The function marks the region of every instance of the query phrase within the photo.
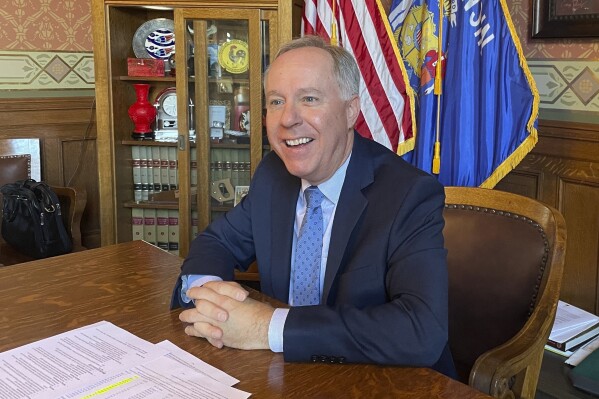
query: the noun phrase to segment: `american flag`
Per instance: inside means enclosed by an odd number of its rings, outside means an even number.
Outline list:
[[[396,152],[400,155],[414,148],[414,99],[411,87],[405,84],[407,76],[383,7],[379,0],[305,0],[302,27],[303,34],[316,34],[329,40],[333,34],[333,22],[335,20],[338,44],[353,54],[358,64],[362,77],[360,89],[361,112],[355,128],[362,136],[371,138]],[[335,17],[333,21],[333,10]]]

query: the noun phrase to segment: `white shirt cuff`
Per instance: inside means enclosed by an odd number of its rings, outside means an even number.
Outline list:
[[[269,346],[272,352],[283,352],[283,336],[284,326],[289,310],[288,308],[279,308],[275,309],[270,322],[269,327],[268,334]]]
[[[181,275],[182,282],[181,293],[181,297],[184,303],[188,303],[192,301],[187,295],[187,290],[193,287],[201,286],[206,283],[212,281],[223,281],[220,277],[209,275]]]

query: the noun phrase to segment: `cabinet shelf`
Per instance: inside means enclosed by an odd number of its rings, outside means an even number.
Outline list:
[[[173,84],[177,81],[175,76],[119,76],[119,80],[123,81],[138,82],[172,82]]]
[[[159,146],[176,147],[178,143],[174,142],[166,142],[151,140],[134,140],[130,139],[132,140],[122,140],[121,143],[122,145],[131,146]]]
[[[127,201],[122,205],[126,208],[130,208],[153,209],[159,209],[178,210],[179,207],[178,202],[149,201],[143,201],[139,202],[133,201]]]

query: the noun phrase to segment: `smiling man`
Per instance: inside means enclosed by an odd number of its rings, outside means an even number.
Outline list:
[[[331,46],[318,37],[304,37],[284,45],[265,74],[264,85],[267,109],[266,125],[272,152],[265,156],[254,174],[248,194],[239,205],[213,223],[194,240],[173,293],[173,305],[189,308],[180,314],[187,334],[207,339],[212,345],[248,349],[267,349],[284,353],[285,360],[368,363],[391,365],[430,366],[452,377],[455,372],[447,344],[447,269],[442,237],[444,193],[436,179],[412,167],[388,149],[353,132],[360,110],[358,68],[352,56],[341,47]],[[258,262],[262,292],[290,305],[277,309],[247,297],[247,292],[233,280],[235,267],[245,271],[254,260]]]

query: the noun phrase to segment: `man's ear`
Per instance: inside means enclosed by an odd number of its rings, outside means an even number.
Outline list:
[[[353,129],[357,120],[358,116],[360,112],[360,100],[359,96],[355,95],[348,101],[347,106],[347,117],[348,129]]]

